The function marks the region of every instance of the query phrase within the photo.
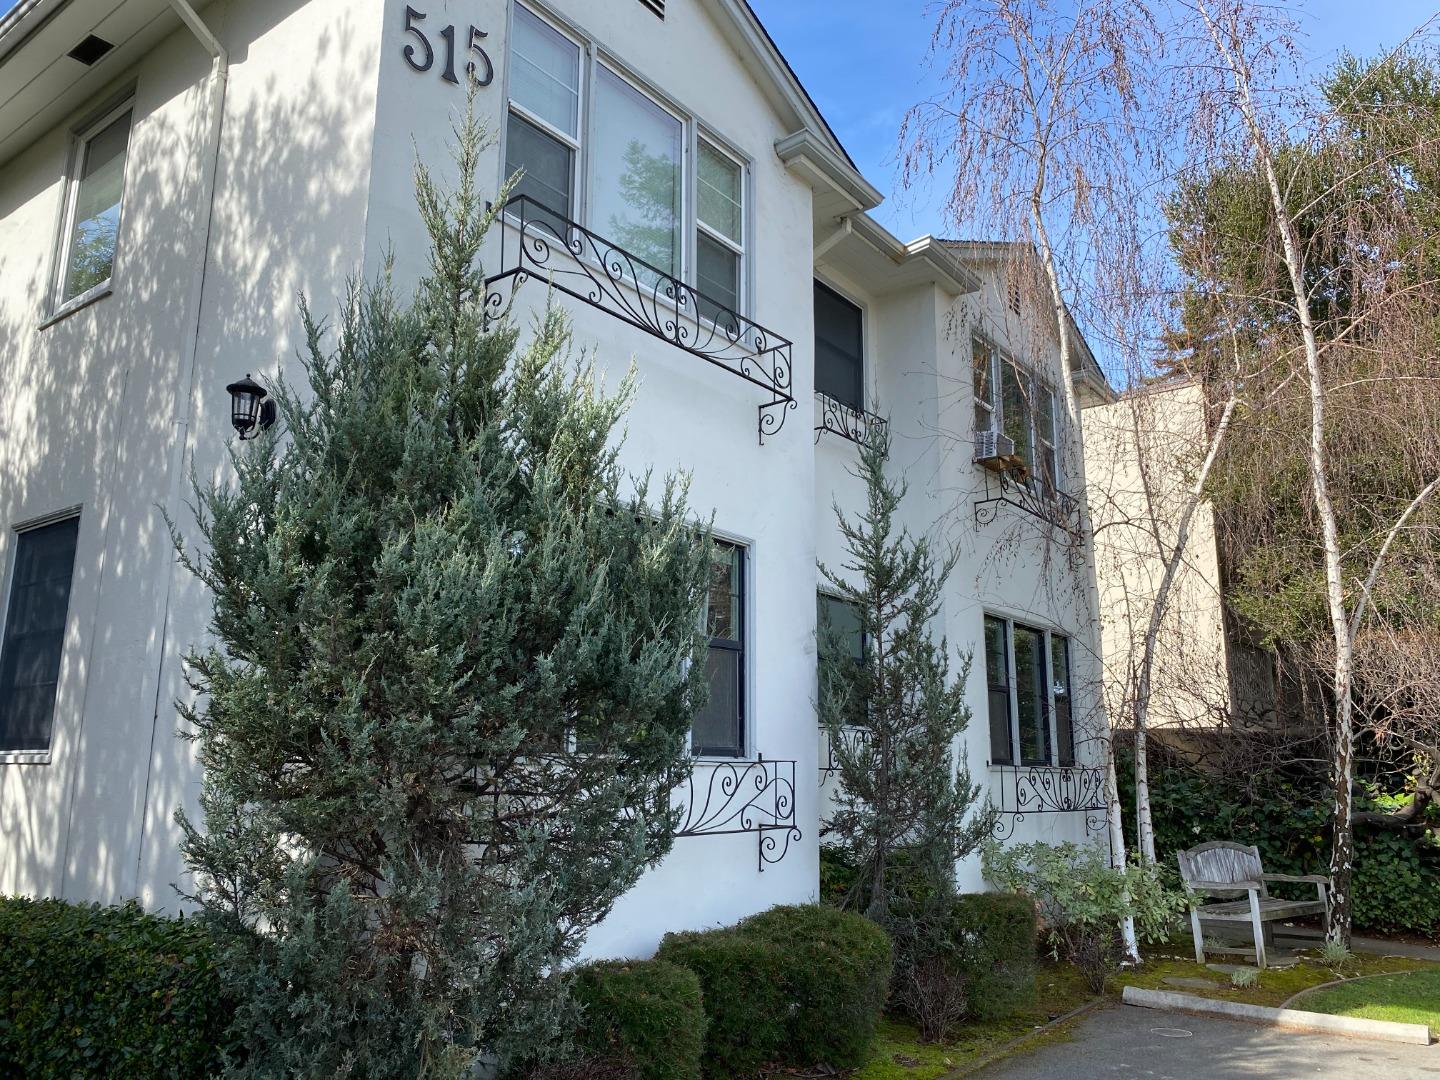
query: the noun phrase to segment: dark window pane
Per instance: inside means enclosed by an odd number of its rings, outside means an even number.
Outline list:
[[[863,317],[859,308],[817,281],[815,285],[815,389],[843,405],[859,410],[864,408],[863,357]]]
[[[1043,632],[1017,625],[1014,630],[1016,694],[1021,763],[1025,765],[1048,764],[1050,759],[1050,742],[1047,710],[1048,684]]]
[[[1051,635],[1051,654],[1056,733],[1059,764],[1063,766],[1073,766],[1076,762],[1073,723],[1068,639],[1060,635]]]
[[[562,242],[567,236],[563,219],[573,219],[571,194],[573,150],[559,140],[513,113],[509,117],[506,145],[506,177],[523,170],[523,175],[512,191],[512,196],[527,196],[555,214],[543,214],[533,206],[526,206],[525,215],[544,221]]]
[[[692,727],[692,752],[716,756],[741,756],[744,752],[744,678],[745,664],[744,641],[744,548],[717,540],[712,565],[706,616],[706,631],[711,640],[706,661],[710,692],[708,702],[695,716]]]
[[[697,288],[702,295],[699,301],[699,312],[701,316],[719,323],[722,333],[728,326],[735,334],[739,332],[735,314],[739,309],[739,256],[732,250],[702,231],[698,233],[697,256]]]
[[[50,742],[56,688],[59,674],[79,519],[73,518],[18,534],[13,580],[0,655],[0,750],[47,750]]]
[[[1011,730],[1011,714],[1006,635],[1007,627],[1003,620],[988,615],[985,619],[985,659],[988,690],[988,706],[992,764],[1013,764],[1014,758]]]

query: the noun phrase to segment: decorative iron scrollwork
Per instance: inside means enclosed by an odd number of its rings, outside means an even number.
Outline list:
[[[507,202],[501,230],[500,271],[486,279],[486,309],[497,314],[505,309],[515,290],[532,276],[574,299],[591,305],[759,387],[770,399],[759,406],[759,435],[761,443],[782,428],[786,412],[797,407],[792,392],[792,342],[741,315],[621,247],[521,194]]]
[[[1078,540],[1083,534],[1080,502],[1076,497],[1060,491],[1036,478],[1019,479],[1007,473],[998,473],[987,469],[985,473],[986,481],[985,497],[975,502],[974,510],[977,526],[988,526],[996,520],[1001,506],[1008,506],[1021,511],[1059,529]]]
[[[801,839],[803,834],[796,824],[795,792],[796,761],[765,760],[762,756],[753,761],[696,761],[682,796],[682,821],[675,835],[681,837],[754,833],[758,835],[758,868],[760,872],[784,858],[791,842]]]
[[[815,395],[817,410],[817,425],[815,429],[815,437],[817,444],[822,433],[828,432],[858,444],[865,444],[876,429],[883,429],[888,421],[880,417],[840,402],[826,394],[817,391]]]
[[[839,770],[839,764],[836,754],[837,741],[826,733],[826,759],[819,769],[819,784],[822,788]],[[861,729],[842,728],[839,743],[852,753],[865,744],[868,735]]]
[[[1030,766],[1017,768],[1003,767],[992,835],[998,840],[1007,840],[1012,836],[1017,825],[1031,814],[1084,813],[1086,836],[1106,830],[1108,823],[1107,775],[1105,768],[1077,766]]]

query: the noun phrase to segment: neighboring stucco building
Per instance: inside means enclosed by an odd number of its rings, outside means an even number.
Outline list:
[[[1103,829],[1103,713],[1081,438],[1052,339],[1019,329],[1002,262],[989,245],[897,241],[868,216],[881,196],[861,175],[742,0],[434,0],[430,3],[267,0],[24,0],[0,22],[0,411],[0,891],[175,907],[182,875],[173,810],[194,807],[199,783],[193,748],[177,736],[174,701],[187,693],[179,657],[206,633],[208,596],[174,561],[164,515],[188,533],[187,475],[226,478],[230,381],[298,372],[299,293],[332,312],[349,274],[375,275],[391,252],[402,287],[423,270],[424,239],[411,191],[416,155],[443,172],[452,122],[474,80],[477,108],[498,137],[480,171],[496,187],[517,168],[526,174],[484,257],[496,297],[524,319],[552,293],[573,320],[576,340],[617,373],[634,359],[640,379],[622,458],[629,469],[689,470],[691,504],[713,517],[733,569],[711,598],[734,614],[711,641],[712,702],[695,722],[696,769],[674,853],[622,900],[589,942],[593,954],[644,954],[665,930],[719,924],[772,904],[814,898],[827,769],[814,713],[817,561],[842,562],[831,506],[859,508],[854,439],[883,415],[894,433],[894,467],[908,478],[907,524],[961,550],[938,629],[975,660],[968,691],[975,717],[963,750],[1003,814],[1002,836],[1081,840]],[[1010,435],[1032,479],[975,464],[976,425]],[[1074,381],[1082,401],[1108,392],[1090,358]],[[965,865],[961,883],[979,888],[978,866]]]
[[[1143,386],[1109,403],[1097,402],[1084,411],[1086,470],[1095,535],[1095,569],[1099,591],[1107,707],[1115,727],[1129,726],[1124,703],[1133,699],[1136,674],[1166,561],[1177,543],[1180,517],[1209,446],[1209,427],[1202,387],[1187,380]],[[1195,745],[1231,723],[1255,725],[1273,720],[1276,695],[1273,661],[1269,653],[1242,642],[1224,604],[1224,580],[1214,512],[1204,500],[1197,507],[1158,630],[1148,714],[1149,724],[1174,745]]]

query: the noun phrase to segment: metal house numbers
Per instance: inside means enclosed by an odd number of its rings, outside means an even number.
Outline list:
[[[414,38],[403,47],[402,55],[408,66],[417,73],[427,72],[435,65],[436,48],[420,25],[428,15],[408,6],[405,10],[404,32]],[[476,57],[466,62],[465,69],[473,84],[478,87],[490,86],[494,77],[494,66],[482,43],[489,34],[470,24],[464,53]],[[457,74],[457,28],[453,23],[439,29],[436,34],[443,41],[444,63],[440,76],[446,82],[458,84],[460,80]]]

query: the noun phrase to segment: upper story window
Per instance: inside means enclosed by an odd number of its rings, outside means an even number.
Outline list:
[[[655,270],[626,265],[623,273],[653,287],[661,274],[694,285],[699,314],[720,324],[725,310],[738,314],[744,304],[745,258],[747,245],[746,166],[703,131],[696,119],[663,102],[599,56],[596,48],[564,32],[524,7],[516,4],[512,33],[512,56],[505,161],[507,175],[524,172],[514,192],[555,213],[550,225],[558,237],[566,238],[566,222],[579,222]],[[544,219],[544,214],[531,209],[527,216]]]
[[[108,285],[113,271],[121,210],[125,166],[132,119],[131,105],[126,104],[80,132],[67,188],[55,301],[57,309],[97,293]]]
[[[78,533],[78,516],[17,532],[8,606],[4,614],[4,630],[0,645],[0,751],[23,752],[49,751]]]
[[[986,342],[978,338],[972,340],[973,377],[976,431],[997,430],[1014,441],[1016,452],[1047,491],[1061,488],[1058,454],[1058,418],[1054,391],[1049,385]]]
[[[705,706],[696,714],[692,726],[692,753],[704,756],[741,757],[745,752],[746,641],[745,579],[747,550],[741,545],[717,540],[705,617],[705,631],[710,639],[707,660],[709,696]]]
[[[985,657],[992,764],[1032,766],[1058,765],[1067,767],[1075,764],[1069,639],[1063,635],[987,614],[985,618]]]
[[[814,288],[815,356],[815,390],[856,411],[864,411],[863,315],[860,308],[823,283],[815,281]]]

